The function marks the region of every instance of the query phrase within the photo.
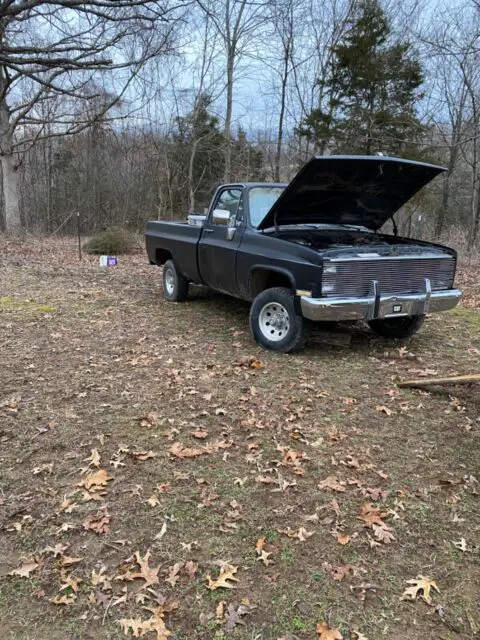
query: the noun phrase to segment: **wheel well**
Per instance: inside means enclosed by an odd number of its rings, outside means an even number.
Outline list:
[[[171,253],[167,250],[163,249],[156,249],[155,254],[155,263],[158,265],[162,265],[166,263],[172,257]]]
[[[275,287],[284,287],[289,289],[293,288],[291,280],[288,275],[283,273],[266,269],[257,269],[251,274],[250,285],[250,293],[253,300],[258,294],[267,289]]]

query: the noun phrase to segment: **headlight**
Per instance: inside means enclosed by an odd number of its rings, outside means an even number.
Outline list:
[[[337,265],[326,263],[323,268],[323,273],[326,274],[336,274],[337,271],[336,266]]]
[[[322,294],[326,294],[331,293],[335,290],[335,285],[333,284],[324,284],[322,287]]]

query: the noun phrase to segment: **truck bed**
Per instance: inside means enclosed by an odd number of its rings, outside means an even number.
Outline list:
[[[145,236],[147,255],[151,264],[163,264],[170,255],[175,256],[175,260],[184,276],[193,282],[201,282],[197,260],[197,245],[201,237],[202,227],[191,225],[185,222],[148,221]]]

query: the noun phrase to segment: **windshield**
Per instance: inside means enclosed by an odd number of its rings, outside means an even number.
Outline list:
[[[271,208],[283,192],[285,187],[279,186],[260,186],[258,187],[254,187],[249,190],[249,203],[250,223],[256,229]]]

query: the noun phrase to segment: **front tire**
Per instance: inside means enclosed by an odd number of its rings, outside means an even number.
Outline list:
[[[165,299],[169,301],[184,301],[188,295],[188,282],[178,270],[173,260],[168,260],[163,267],[163,286]]]
[[[425,319],[425,315],[419,315],[417,316],[408,316],[397,318],[389,318],[372,320],[369,323],[370,328],[379,336],[389,339],[404,339],[412,336],[419,331],[423,324]]]
[[[250,329],[255,342],[264,348],[284,353],[288,353],[300,349],[304,346],[304,325],[302,316],[298,315],[295,309],[293,292],[286,288],[277,287],[268,289],[260,293],[253,301],[250,312]]]

